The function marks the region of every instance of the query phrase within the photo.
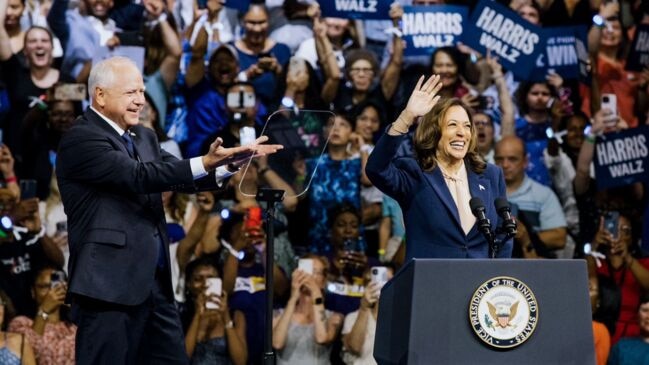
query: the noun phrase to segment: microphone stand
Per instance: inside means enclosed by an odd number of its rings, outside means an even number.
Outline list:
[[[495,240],[495,236],[491,230],[491,224],[489,219],[478,220],[478,229],[483,235],[487,241],[489,245],[490,257],[495,259],[498,249]]]
[[[505,221],[504,227],[499,228],[496,230],[496,234],[500,234],[505,233],[505,235],[502,239],[498,240],[499,239],[494,238],[492,242],[490,242],[490,249],[491,253],[490,254],[491,258],[496,258],[498,252],[502,243],[512,238],[516,235],[516,228],[514,224],[513,230]],[[496,236],[493,233],[492,236]]]
[[[266,283],[266,294],[265,301],[266,306],[265,319],[266,333],[264,339],[264,357],[263,361],[264,365],[275,365],[275,354],[272,347],[272,334],[273,298],[274,278],[273,274],[274,262],[274,233],[275,205],[283,200],[285,192],[284,190],[274,189],[262,188],[257,191],[256,199],[261,202],[266,202],[266,231],[267,235],[266,252],[266,265],[265,269]]]

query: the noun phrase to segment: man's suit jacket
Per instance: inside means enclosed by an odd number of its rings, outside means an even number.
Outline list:
[[[141,303],[150,295],[156,271],[160,239],[167,245],[168,241],[161,192],[173,190],[190,191],[217,187],[213,173],[194,182],[189,160],[179,160],[161,149],[153,131],[140,126],[131,127],[132,136],[139,162],[129,156],[124,141],[112,127],[95,112],[89,108],[64,136],[59,147],[56,170],[60,192],[68,220],[68,238],[70,249],[69,273],[70,277],[69,292],[108,302],[126,305],[136,305]],[[169,268],[169,250],[164,250],[165,259]],[[168,268],[163,279],[171,282]]]
[[[424,171],[413,157],[393,157],[406,136],[391,136],[386,133],[381,137],[371,155],[366,167],[367,176],[376,187],[396,200],[402,208],[406,232],[406,258],[489,258],[489,249],[487,241],[474,225],[466,236],[462,229],[457,208],[439,168],[435,168],[428,172]],[[480,174],[473,172],[465,162],[471,197],[479,197],[485,204],[487,217],[494,227],[501,224],[493,203],[497,197],[506,197],[506,189],[502,169],[488,163],[486,170]],[[499,250],[498,257],[511,257],[512,246],[511,240]]]

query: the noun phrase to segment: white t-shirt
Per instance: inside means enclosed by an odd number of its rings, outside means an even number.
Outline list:
[[[365,338],[360,356],[357,356],[349,352],[343,347],[342,356],[343,361],[348,365],[376,365],[377,363],[373,356],[376,327],[377,322],[373,315],[369,314],[367,324]],[[350,333],[358,317],[359,312],[358,310],[348,314],[345,318],[342,331],[342,335],[346,335]]]

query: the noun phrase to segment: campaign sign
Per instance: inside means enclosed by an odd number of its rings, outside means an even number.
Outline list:
[[[481,0],[473,12],[470,20],[465,27],[462,39],[463,43],[479,52],[486,54],[489,49],[492,55],[497,56],[501,64],[522,79],[527,80],[535,65],[539,54],[543,49],[545,42],[541,28],[530,23],[508,8],[490,0]]]
[[[642,71],[644,68],[649,67],[649,25],[638,25],[636,28],[635,37],[630,48],[625,68],[626,70],[635,71]]]
[[[390,6],[393,0],[318,0],[323,17],[332,17],[352,19],[390,19],[389,14]]]
[[[595,173],[598,189],[602,189],[627,185],[637,182],[644,182],[649,181],[649,172],[648,159],[649,151],[648,146],[649,138],[649,127],[645,126],[629,129],[616,133],[610,133],[598,138],[595,145]]]
[[[530,77],[530,81],[544,81],[547,74],[552,72],[561,76],[564,80],[577,79],[581,79],[587,74],[582,74],[586,69],[588,54],[586,49],[587,39],[587,28],[582,26],[577,26],[573,27],[559,27],[543,28],[543,32],[545,40],[545,52],[541,52],[536,62],[536,67]],[[582,68],[583,63],[584,71]]]
[[[251,1],[249,0],[225,0],[225,6],[231,8],[236,9],[241,12],[247,12],[249,6]]]
[[[430,54],[437,48],[454,45],[459,42],[464,28],[464,24],[468,18],[468,7],[459,6],[434,5],[430,6],[404,6],[404,14],[402,20],[402,31],[406,46],[404,53],[407,56],[425,55]]]

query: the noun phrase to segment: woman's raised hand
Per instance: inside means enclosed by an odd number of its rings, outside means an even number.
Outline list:
[[[439,75],[433,75],[424,82],[426,76],[421,76],[416,85],[409,99],[405,110],[413,119],[424,115],[430,111],[440,98],[437,94],[443,85]]]

